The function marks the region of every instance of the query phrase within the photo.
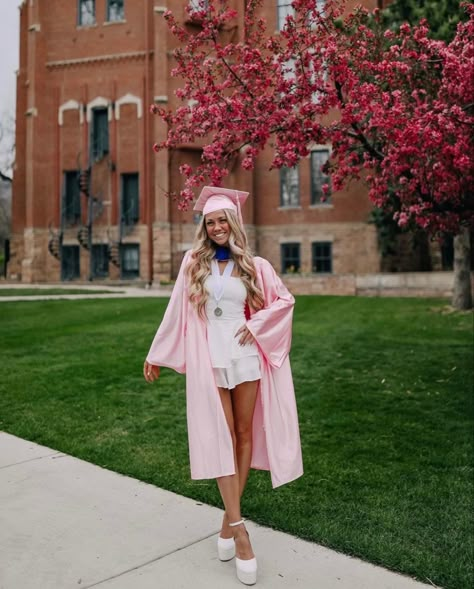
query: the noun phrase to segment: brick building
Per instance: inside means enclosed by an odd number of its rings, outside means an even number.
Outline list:
[[[192,211],[180,212],[163,196],[165,191],[179,189],[181,180],[177,171],[181,163],[199,161],[200,151],[186,149],[155,155],[151,148],[154,141],[163,139],[164,125],[147,111],[152,102],[174,106],[177,80],[170,77],[175,39],[169,32],[163,17],[166,5],[185,14],[186,0],[77,0],[68,3],[57,0],[25,0],[20,9],[20,63],[17,93],[17,158],[13,187],[13,217],[9,276],[26,282],[86,279],[138,279],[149,282],[175,276],[183,253],[192,243],[196,219]],[[258,254],[269,259],[278,271],[341,275],[374,273],[381,269],[375,227],[368,222],[372,207],[363,188],[354,184],[327,202],[321,202],[321,186],[326,180],[320,168],[330,153],[330,145],[315,146],[309,157],[293,170],[269,171],[265,154],[252,174],[236,168],[226,183],[252,192],[243,215],[253,247]],[[264,11],[270,28],[279,29],[289,8],[286,2],[264,2]],[[370,8],[383,4],[374,0],[363,2]]]

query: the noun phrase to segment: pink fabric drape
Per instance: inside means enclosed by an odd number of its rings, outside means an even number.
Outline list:
[[[253,445],[252,468],[270,470],[273,488],[302,476],[303,471],[297,411],[290,364],[288,356],[291,344],[292,320],[294,300],[268,261],[255,256],[254,260],[258,278],[258,283],[264,294],[265,304],[263,309],[251,313],[247,326],[256,339],[259,348],[262,375],[253,422]],[[214,378],[208,350],[206,323],[200,318],[188,299],[187,282],[184,270],[190,260],[190,251],[185,256],[165,314],[152,343],[147,359],[151,364],[169,367],[181,373],[186,371],[187,418],[191,473],[193,479],[214,478],[235,473],[232,441]]]

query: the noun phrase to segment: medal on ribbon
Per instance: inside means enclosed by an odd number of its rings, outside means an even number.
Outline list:
[[[218,264],[216,260],[212,260],[211,265],[211,269],[213,281],[213,296],[216,302],[216,306],[214,310],[214,315],[217,317],[221,317],[223,313],[222,308],[219,307],[219,302],[223,295],[225,283],[230,276],[232,272],[234,265],[234,261],[230,260],[227,264],[222,275],[220,274]]]

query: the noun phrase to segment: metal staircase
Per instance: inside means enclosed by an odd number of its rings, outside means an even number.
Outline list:
[[[62,238],[63,236],[62,231],[55,232],[51,227],[51,223],[48,228],[50,236],[48,243],[48,250],[51,255],[58,260],[62,259],[61,258],[61,254]]]
[[[121,265],[120,249],[121,243],[120,241],[112,240],[109,235],[109,241],[108,256],[110,261],[119,269]]]
[[[92,249],[90,248],[91,242],[91,232],[89,227],[84,225],[82,225],[79,229],[77,233],[77,239],[79,243],[84,249],[88,250]]]
[[[102,275],[96,273],[101,266],[101,260],[107,260],[117,268],[121,268],[123,240],[132,232],[138,221],[138,209],[137,200],[132,204],[121,202],[118,223],[113,227],[114,221],[108,217],[106,225],[101,223],[99,231],[94,232],[94,225],[104,212],[105,206],[103,198],[108,199],[110,174],[115,168],[108,150],[99,145],[90,151],[86,169],[81,167],[81,153],[77,158],[77,179],[69,172],[64,172],[61,200],[60,226],[57,231],[53,230],[50,223],[49,231],[48,252],[61,262],[61,268],[68,261],[63,256],[72,252],[64,250],[63,237],[71,247],[70,240],[75,236],[80,247],[89,253],[89,281]],[[76,249],[75,257],[77,269],[79,262],[79,254]],[[101,243],[97,242],[98,235],[103,235]],[[81,200],[83,205],[87,203],[86,211],[81,204]]]

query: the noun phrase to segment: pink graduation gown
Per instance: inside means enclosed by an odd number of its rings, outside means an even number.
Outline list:
[[[278,487],[303,475],[302,458],[296,405],[289,356],[291,341],[294,298],[283,284],[269,262],[256,256],[254,260],[258,278],[257,282],[264,295],[264,308],[252,313],[246,324],[256,340],[260,354],[261,378],[253,421],[253,439],[252,468],[270,470],[273,487]],[[152,343],[146,360],[153,365],[168,367],[186,375],[187,418],[191,473],[193,479],[215,478],[235,473],[232,441],[213,374],[207,343],[206,322],[202,320],[188,298],[185,268],[191,259],[189,250],[185,256],[165,314]]]

